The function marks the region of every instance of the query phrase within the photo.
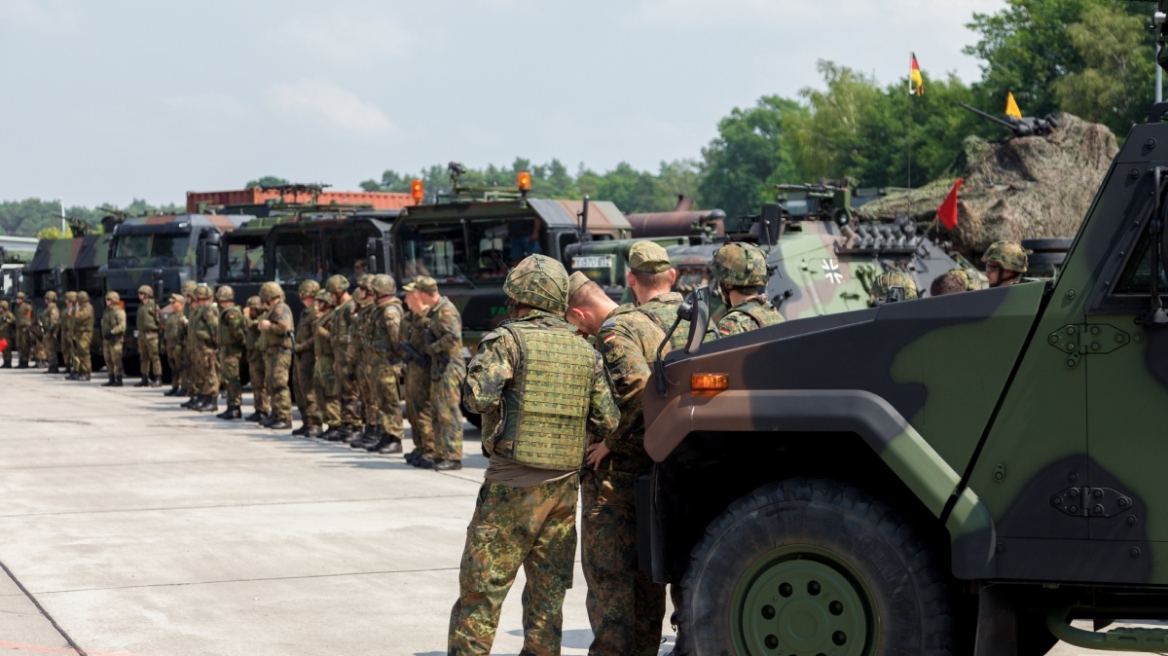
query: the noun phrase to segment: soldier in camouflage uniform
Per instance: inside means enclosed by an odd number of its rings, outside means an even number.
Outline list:
[[[3,364],[0,368],[11,368],[12,354],[15,347],[14,343],[15,323],[15,316],[11,311],[8,301],[4,300],[0,300],[0,340],[3,340],[5,344],[2,350],[3,356]]]
[[[404,429],[399,390],[399,382],[403,365],[400,345],[402,337],[401,331],[404,312],[401,302],[396,297],[396,286],[392,277],[386,274],[376,274],[366,287],[373,297],[368,317],[368,342],[371,353],[368,364],[368,373],[371,378],[370,403],[372,410],[369,414],[374,422],[374,439],[353,443],[371,452],[386,453],[401,453]]]
[[[138,290],[138,297],[141,303],[136,316],[137,344],[142,378],[136,387],[157,387],[161,385],[162,369],[160,350],[160,336],[161,326],[158,307],[155,301],[153,288],[148,285],[141,285]]]
[[[896,288],[903,288],[904,300],[915,300],[919,296],[915,281],[908,273],[897,271],[882,274],[876,278],[869,291],[870,295],[869,306],[875,307],[886,303],[891,289]]]
[[[253,397],[254,412],[246,418],[246,421],[261,422],[267,419],[270,413],[270,407],[266,389],[266,384],[264,368],[264,353],[257,345],[260,334],[258,327],[259,322],[267,312],[259,296],[253,296],[248,299],[244,314],[246,339],[245,344],[247,355],[249,374]],[[312,306],[306,306],[306,313]]]
[[[567,319],[581,332],[595,338],[613,386],[621,417],[617,431],[607,438],[588,445],[587,464],[581,479],[582,514],[582,567],[588,584],[587,607],[594,637],[588,653],[595,656],[657,655],[665,609],[665,586],[642,574],[637,565],[637,527],[635,481],[651,472],[652,462],[643,447],[644,427],[641,408],[642,394],[652,371],[651,364],[666,333],[647,314],[630,305],[618,306],[599,286],[577,270],[570,278]]]
[[[57,293],[51,290],[46,292],[44,300],[45,306],[40,315],[40,323],[42,327],[46,358],[49,367],[45,373],[54,374],[59,373],[61,329],[60,310],[57,303]]]
[[[626,275],[626,281],[640,310],[655,322],[666,334],[677,319],[677,311],[683,300],[682,294],[671,290],[678,276],[665,249],[657,243],[649,241],[638,241],[630,247],[628,262],[630,271]],[[673,350],[683,348],[689,329],[689,321],[682,321],[672,336],[670,346]]]
[[[434,464],[437,452],[435,443],[431,399],[431,375],[432,359],[426,352],[426,334],[429,330],[429,309],[419,300],[420,294],[412,281],[403,287],[406,303],[410,310],[403,325],[404,344],[403,349],[407,356],[404,389],[406,401],[406,415],[410,424],[414,451],[406,455],[406,461],[412,465],[421,467]]]
[[[191,371],[196,403],[189,405],[189,409],[201,412],[217,412],[220,385],[218,351],[219,312],[214,302],[212,289],[204,284],[199,284],[194,291],[196,309],[188,329],[192,351],[190,355]]]
[[[71,375],[73,371],[73,349],[75,316],[77,303],[77,294],[73,291],[67,291],[64,296],[65,300],[65,307],[61,317],[60,338],[61,362],[63,369],[63,373]]]
[[[459,407],[460,390],[466,375],[466,365],[462,355],[461,316],[449,298],[440,295],[436,281],[428,276],[413,280],[422,305],[427,309],[428,327],[424,336],[426,345],[424,353],[431,357],[430,400],[435,438],[435,453],[432,465],[425,459],[417,459],[416,465],[442,471],[461,469],[463,450],[463,417]]]
[[[993,242],[981,259],[985,264],[985,272],[991,288],[1016,284],[1022,280],[1022,276],[1028,269],[1028,258],[1026,253],[1019,243],[1004,241]]]
[[[376,357],[371,348],[373,321],[373,313],[376,308],[374,301],[376,295],[368,288],[374,276],[368,273],[359,276],[353,300],[356,310],[353,322],[350,327],[349,354],[347,358],[353,365],[363,426],[363,430],[348,443],[353,448],[365,448],[380,441],[379,424],[381,418],[375,397],[375,388],[373,362]]]
[[[266,385],[272,407],[270,419],[261,425],[274,430],[292,429],[291,393],[289,389],[293,342],[294,322],[291,310],[284,301],[285,295],[279,283],[267,282],[261,286],[260,296],[267,309],[267,316],[259,322],[260,338],[257,344],[264,349]]]
[[[715,252],[712,263],[713,274],[724,302],[728,309],[715,326],[719,336],[727,336],[750,331],[783,322],[783,317],[760,290],[768,281],[766,257],[756,245],[739,242],[733,242],[724,245]]]
[[[185,359],[184,352],[186,337],[186,317],[184,311],[186,303],[185,297],[180,294],[172,294],[169,298],[169,313],[165,319],[165,330],[164,335],[166,351],[172,379],[172,388],[163,395],[170,396],[183,396],[188,393],[184,386],[188,383],[183,365]]]
[[[333,356],[331,332],[334,296],[322,289],[318,293],[316,299],[316,317],[313,327],[313,340],[315,363],[313,382],[322,421],[331,431],[340,427],[340,406],[337,387],[335,362]],[[323,437],[323,434],[309,434],[308,437]]]
[[[183,379],[187,384],[187,388],[190,398],[183,407],[192,408],[200,404],[202,399],[197,398],[195,364],[196,340],[191,330],[195,317],[200,311],[198,299],[194,296],[199,284],[194,281],[189,280],[183,283],[181,290],[186,299],[184,314],[186,329],[183,352],[184,360],[182,364],[183,374]]]
[[[303,421],[302,426],[292,432],[296,436],[317,437],[322,433],[321,429],[322,419],[313,382],[315,362],[313,333],[316,320],[316,296],[320,289],[319,283],[311,279],[300,282],[298,292],[304,308],[299,318],[295,332],[293,362],[295,400]]]
[[[348,291],[350,282],[344,276],[338,274],[326,279],[325,290],[332,295],[334,308],[330,332],[339,399],[341,406],[341,425],[324,433],[324,440],[349,442],[362,432],[362,422],[360,410],[360,401],[355,372],[355,363],[351,361],[349,348],[353,332],[352,325],[356,319],[355,310],[355,303]]]
[[[217,338],[218,352],[218,361],[221,383],[226,392],[227,409],[222,413],[218,414],[217,418],[230,420],[242,418],[242,397],[241,362],[246,351],[246,331],[243,312],[234,302],[234,292],[232,287],[225,285],[219,287],[216,293],[220,313]]]
[[[18,368],[24,369],[29,367],[29,363],[34,347],[34,339],[31,331],[34,320],[34,314],[33,309],[27,301],[25,292],[17,292],[12,310],[15,317],[15,330],[16,346],[19,356]]]
[[[933,297],[965,292],[968,291],[968,278],[964,278],[952,272],[948,272],[937,277],[933,280],[930,286],[929,295]]]
[[[963,281],[964,287],[964,291],[974,291],[984,289],[985,285],[977,274],[964,268],[953,268],[946,273],[959,277]]]
[[[127,318],[118,293],[110,290],[105,297],[106,309],[103,315],[101,325],[103,341],[103,353],[107,368],[108,380],[103,386],[108,387],[112,386],[119,387],[123,386],[123,354],[125,333],[127,328]]]
[[[524,654],[560,654],[563,598],[571,584],[576,541],[575,520],[579,479],[588,433],[604,439],[615,432],[621,416],[612,395],[602,357],[575,335],[575,329],[562,318],[567,308],[568,277],[561,263],[542,255],[530,255],[510,270],[504,285],[513,318],[483,337],[466,379],[464,401],[468,411],[483,414],[483,449],[490,459],[467,536],[459,574],[460,595],[452,610],[447,653],[456,656],[490,653],[501,608],[520,566],[524,566],[527,582],[523,595]]]
[[[86,291],[79,291],[77,295],[77,307],[73,320],[73,372],[71,379],[81,381],[90,381],[92,372],[92,363],[90,350],[95,324],[95,313]]]

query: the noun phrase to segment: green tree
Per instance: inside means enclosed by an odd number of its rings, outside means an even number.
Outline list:
[[[259,178],[259,179],[250,181],[246,183],[245,188],[264,187],[268,187],[286,185],[290,184],[287,179],[271,175],[267,175]]]

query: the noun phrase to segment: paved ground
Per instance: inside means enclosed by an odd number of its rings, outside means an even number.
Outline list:
[[[459,558],[485,461],[478,454],[477,433],[468,425],[466,470],[446,474],[412,469],[398,456],[373,456],[182,410],[158,390],[101,388],[99,382],[72,383],[34,371],[4,370],[0,377],[0,564],[0,651],[118,656],[444,655],[447,619],[456,594]],[[584,606],[585,583],[579,569],[565,606],[565,654],[584,654],[591,638]],[[519,606],[520,578],[506,606],[494,653],[515,655],[522,645]],[[1055,652],[1064,656],[1081,652],[1063,647]]]

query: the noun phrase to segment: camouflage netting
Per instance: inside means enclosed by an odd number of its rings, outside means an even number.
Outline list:
[[[965,140],[958,164],[964,182],[959,192],[958,224],[954,232],[954,244],[965,253],[981,253],[994,241],[1054,237],[1074,237],[1096,191],[1118,150],[1117,139],[1106,126],[1087,122],[1075,116],[1063,113],[1056,116],[1061,127],[1049,136],[1017,138],[994,144],[973,135]],[[920,221],[931,221],[956,179],[952,177],[934,181],[923,187],[868,203],[861,209],[865,215],[883,217],[909,215]]]

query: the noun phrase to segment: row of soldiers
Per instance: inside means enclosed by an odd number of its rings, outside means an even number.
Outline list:
[[[0,368],[13,368],[12,361],[13,351],[19,355],[17,369],[33,366],[45,366],[50,374],[67,373],[69,379],[89,381],[92,372],[91,349],[95,326],[95,310],[86,291],[64,293],[65,307],[59,307],[57,294],[50,290],[44,297],[44,307],[38,312],[34,309],[23,291],[17,294],[11,308],[7,301],[0,300],[0,340],[8,345],[3,349],[3,363]]]

